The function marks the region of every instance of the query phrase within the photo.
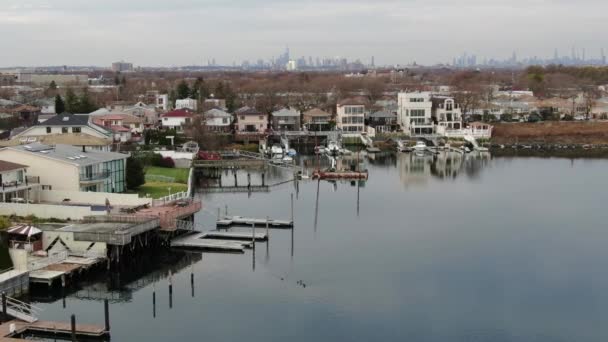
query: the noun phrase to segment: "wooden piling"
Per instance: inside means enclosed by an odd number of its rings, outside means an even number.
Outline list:
[[[108,299],[104,299],[104,308],[105,326],[105,331],[108,332],[110,331],[110,326],[109,307],[109,303]]]
[[[77,341],[76,332],[76,318],[74,314],[72,314],[71,317],[71,337],[73,342],[75,342]]]
[[[7,300],[6,293],[4,292],[2,292],[2,311],[3,315],[2,319],[3,321],[7,320]]]
[[[153,305],[153,318],[157,317],[156,316],[156,299],[155,288],[153,287],[152,299]]]
[[[293,193],[291,193],[291,221],[293,225],[294,222],[294,202]],[[295,227],[295,224],[294,225]]]
[[[261,178],[262,176],[262,186],[265,186],[265,173],[262,173]]]

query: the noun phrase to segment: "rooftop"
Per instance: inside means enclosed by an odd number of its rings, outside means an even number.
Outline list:
[[[291,108],[283,108],[281,109],[273,112],[272,115],[276,117],[298,117],[300,116],[300,112],[298,110]]]
[[[315,108],[304,112],[303,116],[322,117],[331,116],[331,114],[322,110],[318,108]]]
[[[91,135],[80,133],[67,133],[63,134],[52,134],[40,136],[32,136],[24,138],[16,137],[10,140],[0,141],[0,147],[5,147],[23,145],[36,142],[48,145],[56,145],[60,144],[78,146],[106,146],[112,143],[111,140],[96,137]]]
[[[80,114],[70,114],[65,113],[59,114],[51,117],[42,123],[37,124],[40,126],[87,126],[89,122],[89,116]]]
[[[25,165],[14,163],[2,160],[0,160],[0,172],[3,172],[17,170],[25,168],[27,168],[27,166]]]
[[[344,106],[349,105],[347,106],[362,105],[367,105],[368,103],[365,99],[358,97],[354,97],[352,98],[348,98],[341,100],[338,102],[338,106]]]
[[[7,147],[8,148],[16,151],[38,155],[43,158],[51,159],[79,166],[91,165],[122,159],[126,159],[128,155],[119,153],[99,151],[87,151],[83,152],[82,148],[74,146],[60,144],[53,146],[46,145],[38,143],[32,143],[32,144]]]
[[[178,109],[180,110],[175,110],[161,115],[161,117],[192,117],[193,115],[193,113],[184,109]]]
[[[248,107],[242,107],[235,112],[235,114],[240,115],[265,115],[254,108]]]
[[[213,108],[205,112],[205,117],[211,117],[209,118],[218,117],[226,117],[228,118],[233,116],[229,113],[221,109],[217,108]]]

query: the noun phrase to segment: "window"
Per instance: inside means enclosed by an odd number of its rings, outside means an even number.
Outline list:
[[[68,133],[68,127],[62,127],[62,133]]]
[[[81,133],[81,127],[72,127],[72,133]]]
[[[46,133],[49,134],[51,133],[52,129],[51,127],[46,127]]]
[[[424,98],[410,98],[410,102],[417,103],[424,102]]]
[[[168,121],[168,118],[163,118],[163,121]]]
[[[412,109],[410,112],[411,116],[414,117],[424,117],[425,115],[425,110],[423,109]]]
[[[227,118],[223,118],[222,121],[223,124],[227,124],[228,123],[228,119]]]
[[[263,116],[259,116],[259,120],[263,120],[265,118]]]
[[[450,101],[446,103],[446,110],[451,111],[453,108],[453,103]]]

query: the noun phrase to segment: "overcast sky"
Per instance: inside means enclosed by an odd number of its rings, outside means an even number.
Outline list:
[[[67,65],[109,65],[112,61],[123,60],[142,66],[161,66],[205,64],[208,59],[215,58],[218,63],[229,64],[247,59],[253,62],[259,58],[267,59],[282,52],[288,43],[293,56],[317,56],[359,58],[366,63],[375,55],[376,64],[406,64],[414,61],[424,64],[451,62],[453,56],[468,51],[482,57],[509,57],[515,49],[518,55],[551,57],[555,48],[569,56],[571,47],[586,48],[587,57],[598,57],[601,47],[608,49],[607,21],[608,1],[603,0],[350,0],[50,0],[0,0],[0,66]]]

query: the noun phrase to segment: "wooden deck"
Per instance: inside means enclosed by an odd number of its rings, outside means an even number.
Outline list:
[[[30,333],[34,335],[40,334],[43,335],[55,334],[65,336],[71,336],[71,324],[67,322],[39,321],[32,323],[27,323],[17,320],[14,320],[3,323],[0,327],[0,342],[5,342],[28,341],[32,339],[24,339],[12,337],[10,336],[18,336],[24,333]],[[109,332],[105,331],[104,327],[90,324],[82,324],[76,323],[76,333],[77,337],[100,338],[109,335]],[[15,324],[15,333],[10,333],[10,328],[11,324]]]
[[[244,249],[251,246],[251,242],[246,242],[235,240],[230,240],[208,239],[204,238],[205,233],[193,233],[195,234],[190,234],[174,239],[171,243],[171,247],[212,251],[234,253],[244,253]]]

